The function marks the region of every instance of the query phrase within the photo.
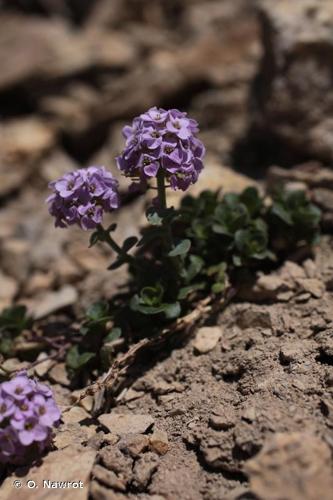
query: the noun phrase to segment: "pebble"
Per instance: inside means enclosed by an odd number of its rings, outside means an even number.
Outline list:
[[[103,414],[98,417],[99,422],[108,429],[111,433],[120,435],[121,436],[127,434],[141,434],[145,433],[148,429],[154,425],[154,419],[150,415],[144,414],[114,414]]]
[[[222,335],[222,329],[218,325],[213,327],[203,327],[199,329],[196,335],[193,344],[194,351],[200,354],[204,354],[209,352],[213,350],[216,346]]]
[[[76,302],[78,298],[78,294],[76,288],[70,285],[66,285],[57,291],[44,294],[43,298],[36,303],[32,308],[32,313],[35,319],[40,319],[46,316],[59,310],[72,305]]]
[[[151,451],[155,452],[159,455],[164,455],[168,452],[169,448],[169,443],[167,433],[164,431],[159,429],[155,429],[153,433],[149,438],[149,442]]]

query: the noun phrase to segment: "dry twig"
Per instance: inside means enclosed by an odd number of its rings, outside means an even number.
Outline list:
[[[148,348],[155,347],[165,343],[173,334],[181,331],[187,333],[206,320],[208,315],[224,308],[234,296],[236,292],[232,287],[226,293],[223,298],[214,301],[212,296],[209,296],[200,301],[192,311],[187,315],[177,319],[173,324],[163,329],[159,335],[151,338],[144,338],[134,345],[123,355],[114,361],[107,373],[102,376],[93,384],[86,388],[73,405],[78,405],[82,400],[88,396],[93,396],[100,391],[104,390],[109,391],[119,379],[120,376],[125,374],[130,366],[132,366],[134,362],[142,351]],[[68,411],[70,407],[63,410]]]

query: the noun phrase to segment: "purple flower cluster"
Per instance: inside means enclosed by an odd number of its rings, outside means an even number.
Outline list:
[[[195,135],[199,129],[196,121],[187,117],[187,114],[176,109],[166,110],[154,107],[133,120],[132,126],[124,126],[123,133],[126,140],[126,146],[124,152],[116,159],[118,167],[125,175],[139,180],[144,186],[149,178],[156,177],[158,173],[162,171],[173,189],[180,189],[184,191],[192,184],[196,182],[203,167],[202,159],[205,153],[204,145]]]
[[[47,200],[50,214],[55,217],[55,225],[59,227],[65,227],[69,225],[77,224],[85,230],[93,229],[102,222],[103,212],[109,212],[118,208],[120,203],[118,191],[118,181],[103,167],[90,166],[92,167],[79,169],[73,172],[66,174],[56,181],[50,183],[49,187],[53,190],[53,194],[49,196]]]
[[[16,464],[24,463],[32,456],[37,453],[40,453],[49,446],[52,436],[52,428],[58,424],[61,416],[60,412],[53,398],[51,390],[47,386],[29,378],[25,372],[20,372],[17,376],[9,381],[0,384],[0,462]]]

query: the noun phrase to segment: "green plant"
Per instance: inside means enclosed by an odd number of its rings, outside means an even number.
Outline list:
[[[273,196],[273,203],[268,213],[268,220],[270,227],[271,236],[274,247],[280,250],[291,250],[301,245],[312,245],[318,242],[320,231],[321,212],[319,208],[310,202],[304,191],[286,191],[280,190]]]
[[[29,329],[32,325],[32,319],[28,316],[26,307],[22,305],[16,305],[14,306],[3,310],[0,316],[0,353],[6,356],[14,354],[15,341],[21,334],[24,330]]]
[[[109,327],[110,322],[112,322],[112,317],[108,303],[103,301],[92,304],[87,310],[78,333],[78,341],[68,351],[66,357],[66,363],[67,367],[73,374],[77,374],[89,364],[92,366],[98,364],[100,357],[100,353],[106,343],[113,341],[121,335],[121,331]]]

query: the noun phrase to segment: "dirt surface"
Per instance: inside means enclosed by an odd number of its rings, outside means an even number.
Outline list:
[[[242,289],[224,311],[220,309],[187,337],[181,335],[171,346],[146,352],[136,361],[109,405],[95,412],[100,395],[86,397],[78,407],[72,404],[88,381],[70,382],[62,356],[52,361],[43,350],[30,373],[51,385],[63,413],[63,422],[56,432],[53,450],[31,469],[0,470],[0,499],[17,499],[176,500],[324,500],[332,498],[333,474],[333,238],[333,186],[331,122],[332,91],[327,99],[330,106],[316,105],[332,84],[330,13],[331,3],[323,0],[313,13],[313,0],[302,0],[297,16],[291,7],[280,10],[271,2],[176,0],[168,2],[139,0],[82,2],[22,1],[1,2],[0,73],[0,310],[14,303],[25,304],[38,323],[39,332],[62,334],[80,321],[85,308],[100,298],[110,301],[128,277],[125,270],[105,271],[113,255],[101,245],[88,250],[88,235],[79,229],[55,230],[45,207],[48,182],[83,164],[104,164],[117,174],[113,159],[122,147],[121,130],[124,123],[151,105],[182,108],[199,120],[207,152],[205,169],[192,194],[207,189],[240,190],[249,185],[272,187],[278,183],[302,187],[322,210],[324,235],[312,254],[292,256],[270,275],[258,275],[252,289]],[[111,218],[119,224],[116,235],[120,241],[139,232],[149,200],[126,195],[128,183],[120,179],[124,207]],[[42,481],[82,481],[83,488],[50,489]],[[18,355],[3,362],[6,371],[31,367]],[[300,123],[290,109],[300,87],[302,98],[295,107]],[[311,33],[311,40],[294,26],[306,18],[303,29]],[[279,63],[273,72],[268,63],[271,52]],[[301,71],[284,68],[289,57]],[[181,196],[172,192],[168,202],[177,205]],[[23,488],[13,489],[14,480],[22,481]],[[35,481],[37,488],[27,489],[27,480]]]
[[[74,480],[76,471],[72,464],[79,446],[81,475],[92,498],[215,499],[257,498],[270,499],[284,498],[301,499],[329,498],[332,485],[332,428],[333,346],[332,339],[333,317],[333,298],[331,290],[333,279],[332,240],[326,236],[315,252],[314,259],[306,259],[301,266],[288,260],[275,274],[270,275],[271,283],[279,283],[274,300],[257,303],[240,301],[231,305],[209,326],[199,329],[194,337],[171,352],[159,353],[135,365],[129,386],[122,391],[112,412],[95,418],[89,415],[90,399],[84,401],[85,410],[76,406],[63,415],[64,422],[57,432],[55,444],[59,451],[52,451],[41,466],[29,471],[26,477],[39,483],[48,476],[48,464],[69,461],[67,473]],[[71,403],[71,391],[63,384],[53,386],[59,403],[64,408]],[[3,498],[11,498],[13,476],[3,483]],[[58,474],[64,479],[63,467]],[[84,474],[82,467],[89,467]]]

